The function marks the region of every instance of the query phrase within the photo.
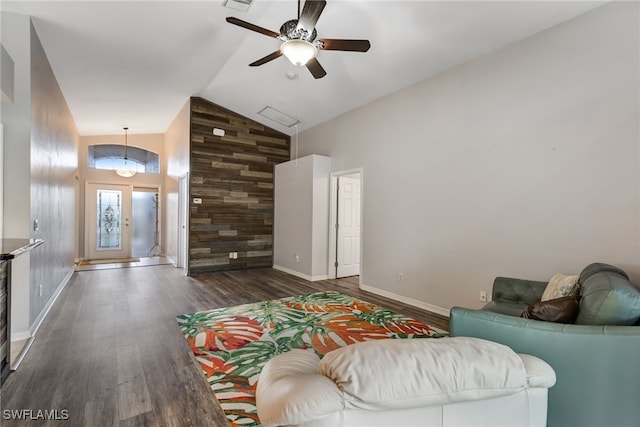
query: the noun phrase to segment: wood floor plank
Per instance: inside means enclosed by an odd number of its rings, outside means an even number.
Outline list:
[[[117,419],[118,407],[116,394],[115,394],[94,400],[90,400],[86,402],[83,412],[84,414],[83,425],[88,426],[93,426],[116,427],[120,424]]]
[[[357,278],[310,282],[273,269],[260,269],[214,273],[187,277],[171,265],[156,266],[76,272],[59,297],[39,330],[32,347],[18,370],[10,375],[0,394],[2,409],[69,410],[69,420],[63,425],[94,426],[212,426],[227,427],[227,422],[217,401],[180,331],[175,320],[176,315],[320,291],[336,290],[421,320],[442,329],[448,329],[448,318],[360,290]],[[50,425],[46,423],[2,419],[2,427]]]
[[[99,401],[110,397],[117,394],[118,378],[116,348],[117,350],[115,335],[97,338],[90,353],[88,362],[90,375],[85,394],[88,401]]]
[[[138,344],[117,345],[116,349],[117,371],[117,388],[119,415],[119,420],[125,420],[153,410],[151,404],[141,357],[138,348]]]

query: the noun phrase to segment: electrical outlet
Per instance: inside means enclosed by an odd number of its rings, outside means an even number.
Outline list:
[[[295,257],[296,262],[299,262],[300,260],[300,256],[297,254],[294,255]]]
[[[233,259],[233,252],[229,252],[229,259]]]
[[[238,254],[237,252],[233,252],[233,259],[237,259],[238,258]]]
[[[480,301],[483,302],[487,302],[487,292],[485,291],[481,291],[480,294]]]
[[[404,281],[404,275],[403,273],[399,273],[398,276],[398,282],[403,283]]]

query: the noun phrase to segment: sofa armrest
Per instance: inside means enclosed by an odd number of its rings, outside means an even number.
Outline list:
[[[520,303],[527,305],[540,300],[545,289],[548,283],[546,282],[528,280],[504,277],[496,277],[493,284],[492,293],[492,301],[499,302],[503,301]]]
[[[454,307],[450,314],[450,335],[481,338],[507,345],[517,352],[536,356],[545,361],[554,369],[557,379],[556,385],[549,390],[548,427],[576,427],[629,426],[636,425],[640,417],[640,405],[635,404],[640,391],[640,365],[637,361],[637,356],[640,352],[640,326],[601,326],[562,324],[532,320],[485,311]]]

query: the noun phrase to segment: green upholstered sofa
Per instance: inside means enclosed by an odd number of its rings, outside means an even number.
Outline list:
[[[580,274],[581,293],[580,308],[575,324],[552,323],[518,317],[528,304],[540,300],[547,283],[500,277],[495,279],[491,302],[481,310],[453,307],[450,314],[450,332],[452,336],[472,336],[498,342],[509,346],[518,353],[532,354],[544,360],[554,368],[557,378],[556,385],[549,390],[548,427],[599,427],[640,426],[640,291],[630,282],[625,272],[611,265],[596,263],[586,267]]]

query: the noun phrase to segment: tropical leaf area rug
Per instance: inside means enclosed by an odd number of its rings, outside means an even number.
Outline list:
[[[297,347],[314,351],[321,357],[330,351],[353,343],[375,339],[424,338],[439,338],[448,334],[419,321],[338,292],[320,292],[275,300],[247,304],[177,316],[178,324],[203,371],[231,426],[256,427],[260,426],[255,403],[255,389],[262,367],[274,356]]]

